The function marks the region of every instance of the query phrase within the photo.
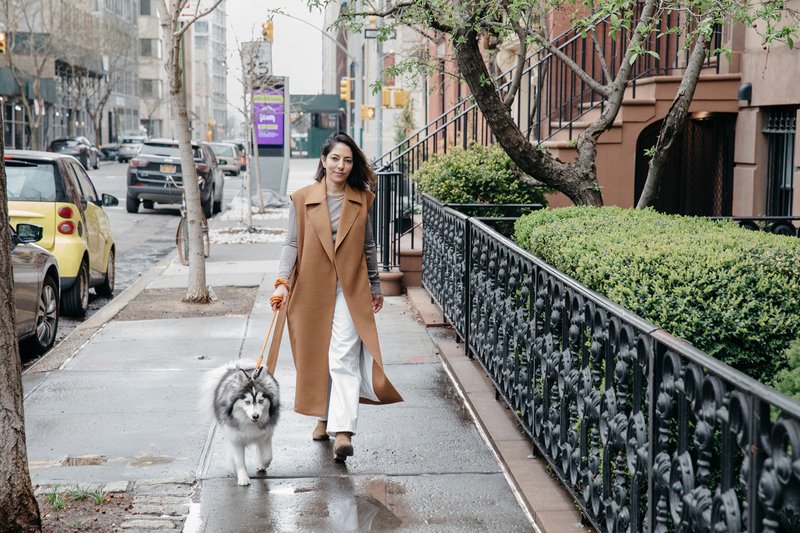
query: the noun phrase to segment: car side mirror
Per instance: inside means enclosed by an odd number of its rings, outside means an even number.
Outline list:
[[[229,162],[225,159],[218,159],[218,164],[221,165],[227,165],[228,163]]]
[[[119,204],[119,200],[114,196],[109,194],[103,193],[102,196],[102,205],[108,207],[112,206],[116,206]]]
[[[16,228],[17,240],[23,243],[34,243],[40,241],[43,236],[43,228],[36,225],[24,223],[19,223]]]

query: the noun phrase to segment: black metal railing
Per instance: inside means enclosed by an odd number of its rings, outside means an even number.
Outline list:
[[[413,182],[403,179],[401,172],[379,171],[378,176],[378,186],[372,212],[373,228],[376,243],[378,247],[380,267],[383,271],[388,271],[399,266],[400,239],[406,234],[410,234],[409,245],[415,247],[413,228],[414,228],[413,215],[419,209],[417,197],[413,189]]]
[[[542,455],[581,508],[586,520],[598,531],[616,532],[719,531],[778,532],[800,531],[800,405],[651,324],[534,257],[478,219],[469,217],[426,196],[423,200],[424,235],[423,282],[464,344],[467,355],[478,359],[532,441],[533,453]]]
[[[800,225],[800,216],[733,216],[729,217],[708,217],[717,220],[731,220],[736,222],[742,227],[747,229],[772,233],[780,235],[800,237],[800,231],[796,225]]]

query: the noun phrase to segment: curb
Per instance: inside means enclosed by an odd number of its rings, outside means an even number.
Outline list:
[[[452,328],[426,323],[433,316],[442,317],[441,311],[431,314],[430,295],[425,289],[408,291],[407,299],[412,310],[423,322],[451,381],[474,420],[482,436],[500,464],[520,504],[530,517],[535,528],[543,533],[590,532],[591,528],[582,524],[581,515],[574,500],[558,480],[551,476],[546,461],[533,456],[533,445],[529,438],[521,431],[515,418],[506,405],[499,400],[493,383],[477,360],[467,358],[464,354],[464,345],[457,342]]]

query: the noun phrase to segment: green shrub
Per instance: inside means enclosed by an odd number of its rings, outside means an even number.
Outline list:
[[[776,376],[774,382],[774,387],[785,394],[800,402],[800,339],[796,339],[789,346],[784,355],[787,362],[787,367],[779,371]]]
[[[698,348],[761,381],[771,383],[776,371],[786,366],[785,351],[791,339],[800,338],[800,240],[742,229],[732,222],[660,214],[650,210],[575,207],[553,210],[541,210],[521,218],[516,224],[515,239],[521,246],[582,283],[669,332],[690,342]]]
[[[526,184],[517,177],[520,173],[506,153],[498,145],[488,147],[476,144],[465,150],[460,148],[452,148],[445,154],[437,154],[422,164],[413,177],[422,192],[430,195],[444,203],[475,203],[492,204],[515,203],[533,203],[546,204],[545,195],[547,188]]]

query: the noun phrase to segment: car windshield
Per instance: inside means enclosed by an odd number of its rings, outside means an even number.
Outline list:
[[[123,144],[141,144],[144,142],[143,139],[129,138],[125,138],[120,142]]]
[[[178,145],[166,144],[144,144],[139,153],[139,155],[153,155],[165,157],[171,157],[180,158],[180,153]],[[194,146],[192,150],[194,159],[202,159],[202,153],[200,149]]]
[[[31,201],[54,202],[56,198],[55,174],[53,165],[48,163],[34,164],[10,161],[6,161],[6,173],[8,184],[7,196],[9,201]]]
[[[233,156],[235,155],[233,146],[226,145],[210,144],[211,147],[216,156]]]

